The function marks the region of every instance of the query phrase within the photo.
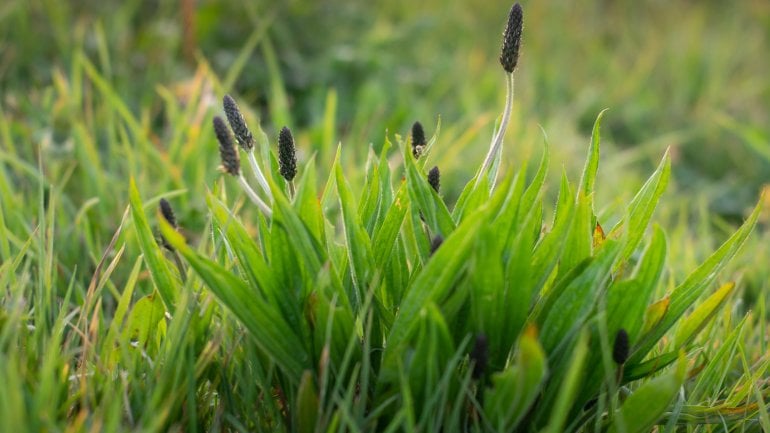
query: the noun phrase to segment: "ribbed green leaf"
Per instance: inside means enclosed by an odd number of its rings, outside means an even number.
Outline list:
[[[547,375],[547,369],[545,353],[537,340],[536,333],[533,328],[531,332],[526,332],[521,335],[516,350],[516,355],[513,363],[503,371],[492,376],[492,387],[485,389],[483,405],[485,414],[495,431],[511,431],[519,424],[538,396]]]
[[[564,379],[559,386],[554,405],[543,409],[548,409],[548,425],[541,431],[544,433],[560,433],[564,431],[564,426],[571,407],[574,403],[575,398],[581,384],[583,367],[588,351],[588,334],[587,330],[583,329],[577,334],[576,344],[569,359],[569,362],[564,365],[565,370],[563,375]]]
[[[549,293],[549,297],[556,297],[549,308],[542,311],[540,316],[541,330],[541,336],[540,340],[544,348],[549,355],[583,324],[591,310],[595,307],[598,296],[609,279],[611,266],[618,254],[620,245],[616,242],[609,240],[599,253],[580,274],[570,278],[574,274],[568,274],[568,281],[562,290],[555,289]]]
[[[666,189],[670,175],[670,156],[667,150],[658,167],[651,177],[647,180],[628,206],[626,215],[610,232],[609,237],[615,237],[620,235],[620,229],[625,228],[623,252],[622,251],[618,265],[619,266],[628,259],[642,240],[649,222],[661,196]]]
[[[685,378],[687,370],[687,361],[684,354],[680,354],[675,368],[668,373],[654,379],[644,384],[629,397],[625,401],[621,407],[614,415],[614,420],[609,430],[610,433],[639,433],[648,432],[660,419],[678,392]]]
[[[593,212],[593,196],[598,169],[600,153],[600,132],[601,120],[608,109],[604,109],[599,114],[593,126],[591,140],[583,172],[579,186],[577,198],[579,200],[581,195],[587,197],[589,202],[589,207]]]
[[[436,252],[409,287],[387,339],[386,356],[398,353],[407,336],[414,325],[414,316],[431,301],[436,301],[443,297],[463,272],[479,229],[489,217],[489,208],[485,208],[475,213],[473,220],[468,220],[457,228]]]
[[[675,348],[682,348],[695,338],[699,332],[703,329],[725,303],[727,299],[735,288],[735,283],[731,282],[723,285],[714,293],[696,307],[694,311],[683,320],[676,332],[674,340]]]
[[[639,362],[646,354],[697,299],[708,285],[715,279],[717,274],[737,253],[753,229],[762,208],[761,200],[745,223],[715,252],[702,264],[688,276],[686,280],[671,293],[668,308],[664,316],[643,338],[635,347],[629,363]]]
[[[357,296],[356,307],[361,306],[364,298],[371,285],[375,283],[372,279],[375,275],[372,266],[374,262],[370,240],[365,229],[362,224],[358,214],[351,189],[342,172],[341,166],[338,159],[335,163],[335,176],[343,217],[343,224],[351,272]]]
[[[129,198],[131,206],[131,213],[140,247],[144,256],[146,262],[153,282],[159,293],[166,307],[169,311],[173,311],[173,307],[175,303],[176,293],[178,289],[178,283],[174,280],[165,260],[162,251],[156,242],[145,215],[142,203],[135,181],[132,176],[130,181],[129,192]]]
[[[165,220],[160,220],[161,231],[168,242],[185,257],[192,267],[215,295],[238,319],[246,328],[262,350],[275,361],[278,366],[295,382],[299,381],[303,370],[309,367],[309,357],[302,342],[275,308],[242,281],[220,265],[192,250],[185,242],[181,235],[174,230]]]

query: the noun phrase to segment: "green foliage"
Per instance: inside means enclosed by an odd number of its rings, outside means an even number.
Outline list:
[[[489,194],[487,185],[472,180],[464,210],[453,217],[412,156],[408,142],[399,141],[404,167],[395,167],[386,154],[370,159],[366,184],[356,198],[337,156],[332,174],[341,213],[336,217],[318,207],[300,206],[303,185],[292,203],[279,188],[274,188],[274,213],[258,243],[216,197],[209,200],[218,235],[235,257],[230,270],[192,251],[168,224],[161,223],[164,237],[189,260],[190,266],[243,325],[261,350],[260,360],[276,367],[263,389],[279,389],[278,395],[298,395],[296,410],[284,411],[287,425],[345,426],[351,428],[433,429],[451,425],[497,430],[550,431],[578,430],[594,424],[625,432],[632,424],[641,431],[658,422],[683,383],[688,361],[683,351],[674,371],[649,381],[684,349],[697,357],[697,347],[690,344],[713,320],[736,284],[730,282],[699,303],[717,272],[732,256],[756,223],[759,206],[742,228],[672,293],[660,318],[644,328],[642,322],[661,290],[666,251],[665,233],[657,226],[648,238],[648,224],[665,188],[670,168],[668,155],[626,208],[622,218],[606,239],[596,232],[593,199],[599,156],[599,120],[597,120],[582,182],[575,188],[564,175],[552,224],[543,230],[542,190],[548,162],[547,154],[531,182],[526,183],[526,172],[506,176]],[[612,365],[602,335],[614,335],[621,327],[629,332],[634,354],[623,368]],[[483,373],[471,379],[466,343],[472,336],[484,334],[489,341]],[[365,412],[390,416],[362,419],[344,415],[352,386]],[[344,238],[344,245],[318,238],[304,221],[318,221]],[[634,387],[641,383],[609,418],[602,415],[608,401],[615,407],[619,385]],[[330,408],[333,418],[309,418],[307,405]],[[661,339],[692,305],[696,308],[682,321],[671,343]],[[421,246],[437,235],[444,239],[436,251],[428,254]],[[391,181],[401,169],[406,177],[393,195]],[[407,278],[389,277],[397,266]],[[312,329],[326,328],[321,340]],[[342,260],[331,260],[343,248]],[[589,401],[601,402],[581,410]]]
[[[237,50],[208,51],[228,36],[205,39],[193,73],[133,39],[116,38],[134,17],[146,18],[137,28],[173,26],[177,4],[159,7],[158,18],[134,1],[116,10],[106,23],[67,22],[78,9],[65,3],[12,0],[0,7],[0,22],[15,21],[0,32],[12,35],[11,48],[0,54],[0,77],[4,77],[0,134],[0,431],[549,431],[675,431],[758,431],[769,426],[765,299],[767,251],[749,234],[763,221],[761,202],[737,230],[707,213],[688,219],[701,197],[662,197],[679,168],[693,158],[676,146],[667,152],[655,144],[624,152],[599,152],[603,142],[659,134],[664,142],[682,140],[665,129],[693,104],[711,106],[721,82],[711,68],[675,68],[701,77],[662,105],[642,91],[634,102],[623,97],[643,82],[606,58],[575,60],[547,39],[564,33],[544,31],[527,41],[516,87],[527,107],[512,113],[509,134],[517,166],[499,152],[487,173],[474,168],[482,152],[472,146],[495,119],[481,108],[500,98],[502,85],[479,71],[477,87],[462,70],[428,74],[430,86],[408,81],[420,76],[417,50],[383,56],[381,41],[389,25],[359,24],[367,33],[353,57],[368,64],[345,67],[346,47],[324,46],[339,17],[321,17],[303,2],[273,8],[270,2],[253,2],[240,20],[221,20],[229,6],[204,5],[196,13],[201,36],[252,24]],[[270,213],[251,207],[234,179],[216,177],[211,102],[235,87],[258,104],[242,104],[259,150],[243,157],[242,171],[261,164],[272,199]],[[570,157],[563,124],[544,123],[559,135],[558,146],[541,145],[534,122],[570,86],[550,68],[567,61],[585,76],[594,61],[608,77],[622,77],[624,86],[600,103],[590,86],[567,111],[581,111],[590,136],[585,162]],[[274,137],[261,130],[258,114],[269,114],[263,123],[296,124],[298,175],[290,184],[281,177]],[[444,116],[422,154],[415,160],[408,138],[383,133],[438,113]],[[706,114],[766,157],[762,130],[738,121],[739,114]],[[294,29],[311,28],[327,55],[308,61],[293,48]],[[436,54],[431,32],[400,29],[413,46],[427,45],[439,71],[464,62]],[[644,183],[622,161],[650,154],[663,158]],[[23,79],[54,45],[65,54],[31,81],[51,81],[38,89]],[[621,328],[628,332],[632,355],[623,366],[612,362],[612,339]],[[154,211],[161,194],[178,208],[180,228],[172,227]],[[639,77],[657,50],[648,46],[640,53],[630,51]],[[155,60],[191,79],[177,84],[157,68],[141,69]],[[426,169],[437,164],[443,173],[441,194],[429,186]],[[652,111],[661,113],[623,130],[635,110]],[[559,6],[532,5],[533,17],[544,19]],[[42,13],[52,34],[29,29]],[[373,72],[388,63],[408,66],[409,70]],[[467,38],[478,59],[479,33]],[[735,301],[751,285],[757,298]],[[528,63],[541,49],[550,62]],[[737,255],[744,244],[753,249],[750,260]],[[371,5],[400,16],[400,7]],[[531,155],[543,155],[537,168],[528,166]],[[286,62],[312,66],[286,72]],[[181,41],[145,36],[176,47]],[[350,6],[346,16],[358,16],[362,6]],[[328,83],[359,84],[328,89]],[[619,113],[600,111],[606,103]],[[695,20],[707,13],[696,7]]]

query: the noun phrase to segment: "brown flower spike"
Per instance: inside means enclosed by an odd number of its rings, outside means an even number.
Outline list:
[[[291,182],[297,174],[296,161],[296,153],[294,140],[291,132],[288,127],[284,127],[279,131],[278,146],[278,153],[279,169],[280,173],[287,181]]]
[[[233,98],[229,95],[225,95],[223,99],[223,108],[228,121],[239,144],[246,151],[251,151],[254,147],[254,140],[251,132],[247,126],[244,118],[238,106]]]
[[[523,13],[522,8],[519,3],[514,4],[509,13],[507,25],[503,34],[503,43],[500,58],[500,62],[506,72],[511,73],[514,71],[517,65],[519,56],[519,51],[521,40],[523,24]]]
[[[419,121],[416,121],[413,125],[411,131],[411,136],[412,142],[411,142],[413,154],[415,158],[419,158],[425,148],[427,143],[423,127]]]
[[[238,154],[231,137],[230,132],[224,120],[220,116],[215,116],[213,120],[214,131],[218,141],[222,166],[224,171],[234,176],[238,176],[240,172],[240,162]]]

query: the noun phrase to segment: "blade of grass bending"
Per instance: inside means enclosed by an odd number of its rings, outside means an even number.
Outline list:
[[[638,363],[671,327],[697,299],[703,291],[716,277],[718,273],[736,254],[754,228],[762,208],[763,199],[760,200],[753,212],[742,226],[715,252],[693,272],[670,294],[670,300],[667,311],[660,321],[649,331],[635,347],[629,360],[629,364]]]
[[[464,270],[469,255],[477,233],[482,225],[486,223],[490,213],[488,207],[476,212],[473,219],[457,228],[434,254],[417,277],[408,288],[387,340],[385,359],[399,353],[409,334],[414,324],[414,318],[428,302],[437,300],[450,288]]]
[[[173,311],[178,283],[174,280],[161,251],[148,224],[141,200],[134,178],[130,178],[129,194],[129,198],[131,206],[131,213],[139,244],[150,272],[151,277],[168,311]]]
[[[352,276],[357,296],[356,309],[362,304],[365,294],[372,284],[376,284],[372,279],[375,275],[371,266],[374,262],[370,240],[359,218],[351,189],[342,172],[342,168],[337,158],[334,166],[337,187],[343,219],[345,237],[350,265],[352,269]]]
[[[598,115],[592,130],[591,141],[580,183],[577,196],[579,198],[581,193],[589,198],[589,206],[593,212],[593,195],[598,169],[600,153],[600,132],[601,120],[608,109],[604,108]]]
[[[551,410],[548,425],[540,433],[560,433],[564,431],[565,422],[580,386],[581,382],[581,376],[583,369],[583,365],[588,354],[588,333],[586,329],[582,329],[578,335],[577,343],[573,351],[568,364],[568,369],[559,390],[558,396]]]
[[[675,348],[682,348],[695,338],[699,332],[703,329],[725,303],[727,299],[736,287],[735,283],[731,282],[723,285],[714,293],[696,307],[696,309],[687,317],[683,321],[676,332],[674,340]]]
[[[619,231],[625,227],[626,231],[624,238],[624,243],[623,251],[616,265],[616,270],[630,257],[643,238],[648,224],[661,196],[667,187],[671,170],[671,164],[669,150],[667,150],[653,175],[648,179],[630,203],[626,215],[610,232],[608,237],[619,236]]]
[[[652,380],[644,384],[629,396],[618,411],[614,415],[614,421],[608,433],[640,433],[649,431],[661,418],[678,392],[685,379],[687,370],[687,360],[684,353],[680,353],[675,368],[668,373]]]

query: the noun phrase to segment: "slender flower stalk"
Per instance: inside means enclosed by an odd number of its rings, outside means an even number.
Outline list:
[[[263,212],[268,218],[272,216],[272,212],[270,207],[263,201],[251,187],[248,182],[240,172],[237,177],[240,184],[243,189],[249,197],[253,203],[257,205]]]
[[[229,95],[225,95],[223,99],[223,108],[229,124],[232,129],[236,139],[243,150],[246,152],[249,163],[261,188],[267,196],[270,202],[272,199],[272,195],[267,181],[255,157],[255,141],[251,132],[246,123],[241,111],[234,99]]]
[[[523,29],[523,11],[520,5],[516,2],[509,12],[508,21],[503,36],[503,44],[500,57],[500,62],[506,73],[506,103],[503,112],[503,116],[499,127],[491,142],[489,151],[485,158],[477,178],[477,182],[484,173],[491,168],[493,163],[502,151],[502,142],[509,123],[514,93],[514,80],[513,73],[518,63],[522,31]],[[495,179],[492,179],[491,186],[494,186]]]
[[[237,151],[234,145],[229,131],[223,119],[216,115],[213,120],[214,130],[219,143],[219,148],[223,171],[237,178],[242,188],[249,198],[269,217],[272,215],[271,209],[256,193],[247,182],[240,170],[240,162]]]

